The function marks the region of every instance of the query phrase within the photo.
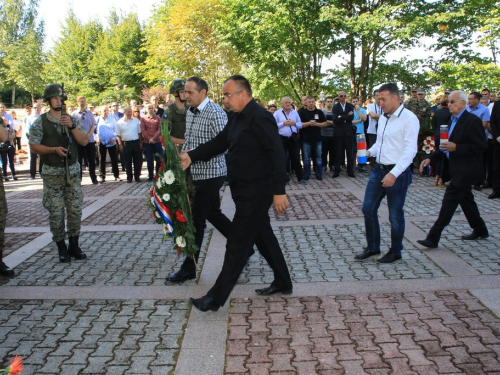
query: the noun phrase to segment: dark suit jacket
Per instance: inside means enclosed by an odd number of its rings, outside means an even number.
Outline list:
[[[500,101],[496,101],[494,104],[491,115],[490,122],[491,129],[493,134],[492,134],[494,139],[498,138],[500,135]],[[495,143],[497,143],[496,140]]]
[[[460,117],[451,134],[449,141],[456,144],[456,152],[449,152],[449,160],[446,156],[446,153],[442,152],[438,149],[429,156],[432,162],[443,162],[443,173],[442,177],[444,182],[450,181],[455,186],[470,186],[480,181],[484,180],[483,153],[486,149],[486,138],[483,125],[481,119],[475,115],[470,113],[465,110]],[[451,126],[451,119],[448,124]]]
[[[345,111],[343,109],[340,102],[333,106],[332,110],[332,114],[334,125],[334,136],[340,137],[341,136],[348,136],[356,133],[352,130],[352,122],[354,118],[354,107],[351,103],[346,102]],[[353,114],[348,115],[349,112],[353,112]]]

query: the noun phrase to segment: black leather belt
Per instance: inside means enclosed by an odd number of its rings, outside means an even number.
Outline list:
[[[395,164],[389,165],[378,164],[378,167],[383,170],[392,170],[395,166]]]
[[[123,141],[124,144],[133,143],[140,141],[138,140],[134,140],[130,141]]]

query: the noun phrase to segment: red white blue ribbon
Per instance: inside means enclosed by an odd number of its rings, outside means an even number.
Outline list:
[[[159,214],[164,220],[166,222],[165,226],[168,234],[171,236],[173,235],[173,224],[171,218],[171,213],[168,207],[165,206],[162,202],[160,198],[157,194],[155,188],[153,188],[154,204]]]

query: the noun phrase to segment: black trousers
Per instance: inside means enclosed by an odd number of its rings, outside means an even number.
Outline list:
[[[333,136],[327,136],[329,137],[322,136],[322,166],[323,168],[327,167],[327,164],[332,170],[334,166],[335,155],[334,138]],[[327,158],[328,160],[328,165],[327,162]]]
[[[376,142],[377,136],[376,134],[367,134],[367,150],[373,146]],[[368,160],[369,160],[369,164],[373,167],[374,166],[376,161],[376,157],[375,156],[371,156]]]
[[[228,298],[240,275],[255,244],[260,252],[274,272],[274,280],[271,285],[287,290],[292,289],[292,281],[280,246],[271,226],[268,212],[273,200],[273,195],[260,195],[242,198],[234,198],[236,209],[227,240],[226,251],[222,269],[214,285],[207,294],[222,306]]]
[[[111,163],[112,171],[115,178],[119,178],[119,172],[117,159],[116,144],[110,147],[105,147],[107,146],[99,143],[100,166],[100,177],[104,182],[106,174],[106,152],[109,152]]]
[[[195,243],[199,249],[195,256],[196,262],[198,262],[200,252],[207,220],[225,237],[227,238],[230,230],[231,222],[222,212],[220,208],[220,190],[225,180],[225,176],[203,180],[193,181],[195,189],[195,193],[191,208],[192,212],[194,226],[196,231],[195,236]],[[192,257],[187,257],[180,268],[188,272],[194,272],[196,267]]]
[[[31,151],[30,156],[30,176],[31,178],[35,178],[36,176],[36,166],[37,162],[38,154],[32,153]],[[40,175],[42,173],[43,163],[40,157],[39,166],[39,171]]]
[[[334,135],[335,160],[334,165],[336,173],[341,171],[340,165],[344,162],[346,155],[347,157],[347,173],[353,172],[354,168],[354,163],[352,145],[352,135],[353,133],[351,125],[340,125],[337,127],[343,127],[343,128],[339,135]]]
[[[124,141],[124,151],[125,165],[127,177],[127,181],[131,181],[133,177],[137,180],[140,178],[142,166],[142,152],[140,146],[139,139],[134,141]],[[132,171],[132,163],[133,165],[133,174]]]
[[[491,184],[492,184],[493,172],[494,147],[494,142],[499,143],[492,139],[488,139],[487,142],[487,148],[483,155],[483,160],[485,165],[485,169],[486,183]]]
[[[17,148],[18,151],[20,151],[22,147],[21,142],[21,137],[16,137],[15,140],[15,144]]]
[[[493,193],[500,193],[500,143],[497,142],[499,141],[493,140],[494,141],[493,146],[493,168],[492,177]]]
[[[4,176],[6,177],[8,176],[7,171],[7,166],[8,164],[11,172],[13,178],[16,175],[14,163],[15,154],[15,150],[14,146],[10,146],[7,150],[0,153],[4,172]]]
[[[443,230],[450,222],[459,204],[460,205],[470,226],[477,235],[487,231],[485,223],[481,217],[473,195],[471,185],[456,187],[451,181],[446,189],[445,193],[443,197],[442,204],[438,217],[426,238],[435,243],[439,242]]]
[[[95,142],[89,142],[86,146],[82,146],[78,144],[78,163],[82,166],[83,155],[86,155],[88,164],[89,174],[92,181],[97,181],[95,170],[96,166],[95,159],[96,161],[95,152]],[[83,168],[81,168],[81,179],[83,175]]]
[[[288,154],[291,161],[292,167],[295,171],[296,176],[299,181],[303,179],[303,170],[300,158],[300,142],[297,134],[293,134],[291,137],[287,137],[281,136],[283,147],[286,155]]]

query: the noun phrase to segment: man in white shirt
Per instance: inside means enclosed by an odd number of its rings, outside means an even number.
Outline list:
[[[419,119],[399,102],[399,88],[394,84],[388,83],[381,86],[379,90],[380,104],[384,113],[379,119],[378,123],[376,143],[367,152],[367,157],[374,156],[376,160],[376,164],[370,176],[366,189],[362,208],[365,220],[367,246],[362,253],[355,256],[355,260],[363,260],[371,256],[380,254],[380,229],[377,212],[383,198],[387,195],[387,201],[391,226],[391,246],[388,253],[378,260],[379,263],[391,263],[402,258],[403,241],[405,228],[405,221],[403,208],[408,188],[412,181],[412,175],[410,167],[417,152],[417,144],[419,128]]]
[[[142,166],[142,137],[139,119],[132,117],[132,108],[128,106],[124,108],[124,117],[118,121],[117,126],[116,133],[119,150],[124,153],[127,178],[127,182],[131,184],[133,176],[136,182],[141,182],[140,178]],[[133,164],[133,173],[132,170],[132,162]]]

